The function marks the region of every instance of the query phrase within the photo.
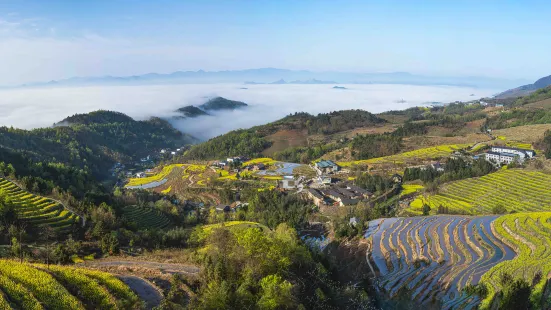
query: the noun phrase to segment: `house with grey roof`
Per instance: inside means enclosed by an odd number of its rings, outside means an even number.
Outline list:
[[[340,170],[340,166],[339,166],[334,162],[330,160],[324,160],[314,163],[314,167],[318,173],[319,174],[326,174],[338,172]]]

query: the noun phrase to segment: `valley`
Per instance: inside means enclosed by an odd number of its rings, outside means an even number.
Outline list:
[[[120,302],[119,309],[186,306],[209,309],[217,307],[217,298],[230,293],[224,303],[242,306],[256,304],[268,294],[265,287],[273,282],[287,299],[277,302],[314,308],[321,303],[328,309],[381,307],[400,308],[404,301],[430,309],[493,309],[511,301],[517,286],[528,288],[521,302],[536,305],[549,298],[546,242],[551,202],[550,125],[545,121],[551,108],[545,101],[520,100],[484,105],[478,100],[375,114],[360,110],[345,110],[319,114],[295,113],[268,124],[235,130],[201,143],[173,128],[169,121],[158,118],[138,122],[119,112],[101,111],[71,116],[51,128],[28,131],[4,129],[4,144],[0,144],[0,203],[5,234],[1,254],[5,262],[52,279],[49,287],[66,288],[67,309]],[[7,274],[19,290],[29,290],[40,303],[55,303],[30,282]],[[25,301],[4,283],[0,285],[6,303],[13,309]],[[249,109],[235,101],[220,98],[207,109]],[[52,144],[72,154],[58,155],[56,151],[38,152]],[[226,280],[244,289],[231,293]],[[82,286],[87,288],[87,295],[73,293]],[[540,98],[548,93],[535,91],[531,98]],[[264,297],[245,299],[255,291]],[[28,146],[21,137],[34,142]],[[337,298],[349,294],[352,298]]]

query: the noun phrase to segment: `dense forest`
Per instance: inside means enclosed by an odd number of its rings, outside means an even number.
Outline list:
[[[107,111],[98,111],[85,114],[78,114],[67,118],[53,127],[28,130],[0,127],[0,162],[10,163],[15,169],[17,178],[27,177],[36,180],[36,186],[41,193],[50,190],[56,186],[74,193],[83,192],[93,187],[95,183],[94,178],[103,179],[108,175],[108,171],[114,163],[134,161],[166,147],[179,147],[187,143],[194,142],[193,138],[176,130],[166,121],[156,118],[145,121],[136,121],[122,113]]]

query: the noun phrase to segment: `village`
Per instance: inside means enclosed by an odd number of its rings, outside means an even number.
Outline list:
[[[208,182],[215,179],[220,181],[233,182],[240,180],[244,182],[255,182],[256,186],[261,186],[259,190],[269,189],[298,195],[309,200],[322,212],[336,208],[347,206],[354,206],[360,203],[369,204],[380,200],[377,194],[357,185],[355,181],[355,172],[349,166],[344,167],[332,160],[319,160],[306,165],[291,163],[279,162],[269,158],[259,158],[251,159],[244,156],[235,156],[209,162],[204,164],[204,168],[199,169],[202,173],[189,176],[189,180],[197,179],[188,186],[202,188]],[[403,167],[395,171],[391,170],[386,172],[396,187],[400,187],[403,181],[403,171],[407,168],[418,168],[423,171],[430,169],[436,173],[444,173],[447,160],[460,158],[468,162],[482,158],[491,163],[497,168],[508,165],[517,164],[521,165],[535,158],[536,154],[534,150],[499,145],[482,147],[476,152],[460,150],[451,153],[446,157],[436,158],[422,164]],[[158,154],[147,156],[134,164],[134,168],[143,169],[132,172],[126,170],[124,165],[118,164],[114,167],[117,172],[127,178],[140,179],[146,179],[152,175],[156,175],[155,166],[158,161],[172,157],[183,152],[183,148],[172,151],[166,149],[160,150]],[[205,210],[212,206],[217,212],[234,212],[243,206],[247,206],[247,202],[240,201],[238,193],[233,201],[223,202],[201,202],[190,199],[180,199],[182,203],[192,207],[198,207]],[[169,178],[167,173],[162,180],[156,180],[152,187],[147,184],[137,186],[143,188],[153,188],[161,186],[163,193],[169,193],[172,186],[168,188],[162,186]],[[370,166],[363,166],[360,170],[367,171]],[[387,193],[377,193],[382,196]]]

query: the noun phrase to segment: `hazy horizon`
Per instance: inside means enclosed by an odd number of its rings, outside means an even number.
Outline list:
[[[534,80],[551,73],[551,60],[546,54],[551,24],[546,22],[551,14],[551,8],[546,1],[533,0],[521,2],[427,1],[343,1],[336,4],[332,1],[286,1],[268,2],[211,0],[198,2],[166,0],[152,2],[98,1],[8,1],[0,9],[0,57],[3,61],[3,69],[0,73],[0,85],[12,85],[87,76],[130,76],[152,72],[161,73],[203,70],[211,71],[269,67],[296,70],[353,72],[408,72],[420,75],[445,76],[481,76]]]
[[[472,100],[493,95],[498,90],[445,86],[423,86],[380,84],[364,85],[343,85],[349,89],[333,89],[331,85],[247,85],[247,89],[241,89],[244,85],[236,84],[185,84],[181,85],[113,86],[100,86],[55,88],[13,89],[0,91],[0,125],[28,129],[51,126],[69,116],[78,113],[85,113],[100,109],[122,112],[138,120],[142,120],[154,116],[169,118],[176,115],[174,111],[178,108],[189,105],[200,105],[209,98],[217,96],[245,102],[251,106],[242,110],[217,112],[213,115],[170,122],[178,129],[202,139],[207,139],[240,128],[246,128],[274,121],[294,112],[323,113],[346,109],[361,109],[375,113],[418,106],[428,102],[451,102],[459,100]],[[400,103],[401,99],[407,102]]]

